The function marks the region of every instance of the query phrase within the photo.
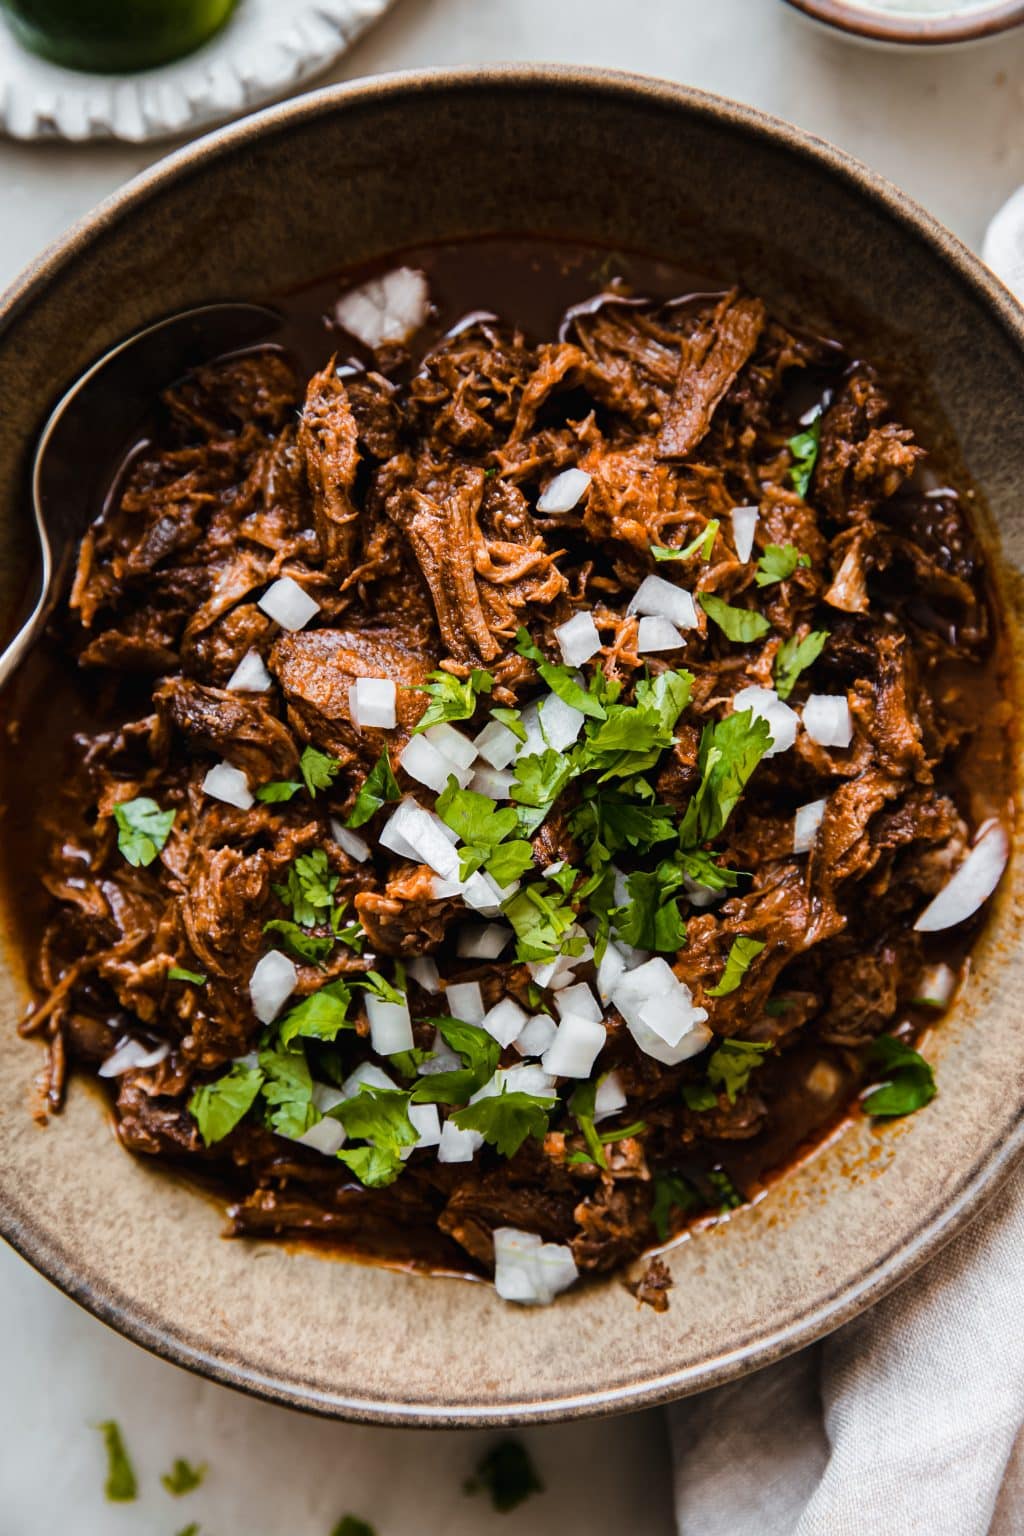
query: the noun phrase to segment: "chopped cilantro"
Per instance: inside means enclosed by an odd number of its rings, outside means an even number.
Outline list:
[[[516,650],[523,657],[534,662],[542,679],[555,694],[565,702],[585,715],[600,720],[605,718],[605,708],[594,693],[583,689],[575,680],[572,668],[547,662],[525,628],[520,628],[516,637]]]
[[[579,1085],[574,1091],[569,1100],[569,1110],[576,1120],[589,1152],[589,1156],[585,1155],[572,1161],[592,1162],[602,1170],[607,1170],[608,1164],[601,1139],[596,1130],[594,1119],[598,1082],[589,1081]]]
[[[737,1188],[728,1174],[722,1169],[715,1169],[708,1173],[707,1178],[709,1183],[719,1198],[721,1212],[737,1208],[745,1203],[744,1197]]]
[[[563,952],[566,933],[576,920],[576,913],[572,906],[557,897],[546,894],[539,882],[522,887],[504,902],[501,910],[517,934],[516,958],[523,962],[551,960]]]
[[[360,788],[352,809],[345,821],[347,827],[356,828],[365,824],[384,804],[401,799],[401,791],[393,772],[386,748]]]
[[[466,1494],[489,1493],[494,1510],[508,1513],[534,1494],[544,1492],[544,1486],[525,1447],[519,1441],[505,1440],[492,1447],[478,1463],[474,1475],[465,1482],[464,1490]]]
[[[727,958],[721,979],[717,985],[706,989],[707,995],[711,997],[725,996],[738,988],[747,970],[754,959],[765,947],[765,943],[745,936],[738,936],[734,941]]]
[[[192,971],[178,966],[172,966],[168,972],[168,980],[174,980],[183,981],[198,986],[204,985],[207,980],[206,974]]]
[[[427,682],[414,690],[428,694],[430,700],[426,710],[417,723],[414,734],[442,722],[469,719],[475,711],[478,695],[491,692],[494,682],[492,674],[484,669],[474,669],[465,681],[442,669],[429,673]]]
[[[288,1046],[297,1038],[309,1038],[330,1042],[334,1040],[341,1029],[355,1027],[347,1017],[351,1001],[351,990],[344,980],[336,979],[304,999],[286,1013],[278,1026],[281,1045]]]
[[[654,872],[637,871],[627,877],[627,884],[630,900],[614,917],[614,924],[620,939],[635,947],[669,953],[677,952],[686,943],[686,925],[673,894],[681,885],[682,876],[679,866],[672,861],[663,861]]]
[[[757,587],[762,588],[788,579],[798,567],[809,567],[811,563],[809,557],[801,552],[791,542],[783,546],[772,544],[767,546],[758,562],[756,577]]]
[[[107,1460],[107,1473],[105,1485],[105,1497],[112,1502],[132,1502],[138,1497],[138,1488],[136,1475],[125,1445],[120,1427],[116,1421],[108,1420],[97,1425],[104,1438]]]
[[[293,1049],[262,1049],[259,1054],[259,1063],[264,1076],[262,1092],[268,1107],[267,1119],[271,1128],[283,1136],[299,1137],[315,1124],[320,1117],[312,1101],[312,1080],[305,1054],[300,1045]]]
[[[393,1184],[403,1170],[403,1161],[398,1150],[389,1146],[379,1146],[374,1144],[341,1149],[337,1155],[366,1188],[382,1188]]]
[[[463,1104],[493,1077],[500,1055],[501,1048],[491,1035],[481,1028],[450,1017],[442,1017],[430,1021],[437,1027],[445,1043],[463,1059],[464,1067],[450,1071],[425,1075],[412,1093],[413,1102],[426,1103]]]
[[[708,1061],[708,1080],[711,1085],[727,1094],[730,1104],[734,1104],[739,1093],[746,1089],[751,1073],[760,1063],[766,1053],[773,1049],[773,1042],[753,1042],[727,1038],[720,1043]]]
[[[528,833],[535,831],[577,770],[571,757],[548,747],[541,753],[520,756],[515,765],[516,777],[509,790],[510,798],[522,808],[518,815],[520,829]]]
[[[404,988],[404,969],[399,979],[401,984],[397,986],[388,981],[380,972],[371,969],[357,982],[385,1002],[397,1005],[403,1004],[407,998]]]
[[[368,1146],[342,1149],[337,1155],[356,1175],[369,1188],[384,1187],[394,1182],[402,1170],[401,1148],[414,1146],[420,1135],[406,1113],[413,1094],[407,1091],[378,1088],[363,1084],[358,1094],[336,1106],[331,1115],[341,1122],[349,1136],[368,1142]]]
[[[789,471],[791,483],[799,496],[805,499],[819,454],[821,427],[821,408],[807,429],[789,439],[787,445],[794,461]]]
[[[335,938],[315,936],[293,921],[282,919],[274,919],[264,924],[263,933],[274,933],[279,935],[285,949],[295,957],[311,964],[318,964],[325,960],[334,947]]]
[[[675,859],[688,878],[712,891],[721,891],[735,887],[745,872],[734,870],[726,866],[718,864],[710,852],[703,848],[684,848],[676,852]]]
[[[720,835],[750,777],[770,745],[772,739],[768,722],[749,710],[733,713],[721,721],[705,727],[702,733],[698,756],[701,782],[683,818],[680,834],[681,845],[693,847],[712,840]]]
[[[194,1091],[187,1107],[196,1122],[205,1145],[209,1146],[227,1136],[243,1118],[254,1103],[263,1081],[263,1071],[236,1061],[225,1075],[210,1083],[202,1085]]]
[[[201,1485],[207,1470],[206,1463],[194,1466],[182,1458],[176,1458],[170,1472],[162,1475],[161,1482],[171,1496],[179,1497],[193,1491]]]
[[[127,862],[134,867],[145,867],[154,862],[165,845],[176,817],[175,810],[163,811],[155,801],[145,796],[118,803],[114,807],[114,815],[118,830],[118,847]]]
[[[641,774],[656,763],[662,752],[674,743],[674,730],[678,717],[689,701],[693,678],[689,671],[679,670],[663,672],[653,679],[642,679],[636,684],[634,705],[614,705],[606,710],[606,719],[598,726],[589,730],[576,755],[578,771],[598,772],[601,781]]]
[[[294,921],[307,929],[327,922],[334,903],[334,893],[339,881],[339,876],[331,872],[327,854],[322,848],[315,848],[308,854],[299,856],[289,865],[286,884],[273,884],[274,893],[287,905],[291,907]]]
[[[711,518],[701,533],[690,544],[680,549],[651,545],[651,552],[656,561],[689,560],[699,553],[701,559],[705,561],[709,560],[720,528],[720,520]]]
[[[689,1109],[696,1112],[705,1112],[716,1109],[718,1105],[718,1095],[707,1083],[691,1083],[684,1083],[682,1091],[684,1101]]]
[[[299,765],[302,778],[311,797],[315,797],[317,791],[329,789],[340,770],[342,764],[334,757],[308,745],[302,752]]]
[[[602,862],[626,848],[643,854],[659,843],[673,840],[677,834],[677,812],[673,807],[653,802],[653,792],[645,780],[635,780],[617,788],[587,784],[582,788],[580,804],[570,813],[570,830],[588,850],[588,862]],[[637,796],[650,794],[651,802],[646,803]]]
[[[460,850],[460,875],[465,880],[483,866],[501,886],[508,885],[531,867],[533,860],[531,844],[523,838],[505,842],[519,827],[519,818],[513,806],[499,811],[495,800],[478,792],[459,788],[453,777],[436,802],[436,812],[446,824],[458,834],[464,845]]]
[[[731,606],[722,599],[709,592],[700,592],[698,600],[710,619],[718,625],[730,640],[741,643],[750,643],[763,637],[771,628],[770,620],[753,610]]]
[[[654,1176],[654,1194],[651,1212],[651,1220],[659,1239],[664,1242],[668,1239],[671,1229],[671,1214],[675,1209],[689,1214],[699,1209],[701,1202],[695,1190],[688,1180],[678,1175],[661,1173]]]
[[[527,738],[525,727],[522,725],[520,711],[514,708],[502,707],[496,707],[489,710],[492,718],[505,726],[520,742],[525,742]]]
[[[301,781],[282,780],[269,782],[256,790],[255,797],[260,802],[270,804],[289,802],[303,786]]]
[[[893,1117],[908,1114],[926,1105],[935,1097],[937,1090],[932,1067],[916,1050],[891,1035],[883,1035],[875,1040],[868,1053],[867,1060],[879,1069],[883,1080],[862,1099],[862,1108],[872,1116]]]
[[[198,1522],[190,1522],[190,1524],[177,1533],[177,1536],[200,1536],[200,1527]]]
[[[557,1101],[523,1092],[509,1091],[506,1085],[500,1094],[492,1094],[455,1112],[452,1118],[459,1129],[476,1131],[504,1157],[512,1157],[529,1136],[541,1141],[547,1132],[549,1116]]]
[[[775,676],[776,690],[780,699],[788,699],[801,672],[811,665],[820,655],[829,636],[829,631],[813,631],[801,639],[794,636],[784,642],[777,653],[775,661]]]

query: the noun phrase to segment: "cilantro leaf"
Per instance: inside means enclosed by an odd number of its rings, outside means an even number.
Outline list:
[[[285,949],[297,958],[311,964],[319,964],[331,953],[335,942],[333,937],[323,937],[312,935],[304,928],[292,921],[281,919],[273,919],[263,925],[263,933],[272,932],[280,935]]]
[[[713,997],[724,996],[738,989],[743,977],[753,960],[765,947],[765,943],[745,936],[737,936],[729,952],[721,979],[715,987],[705,989],[708,996]]]
[[[884,1080],[863,1098],[862,1106],[867,1113],[876,1116],[895,1117],[910,1113],[928,1104],[937,1093],[932,1066],[915,1050],[891,1035],[882,1035],[875,1040],[867,1055],[868,1061],[879,1068]]]
[[[289,867],[286,884],[273,884],[274,893],[286,904],[290,906],[296,923],[307,929],[326,922],[334,903],[334,893],[339,881],[339,876],[331,872],[327,854],[322,848],[314,848],[310,853],[297,857]]]
[[[506,726],[519,741],[525,742],[527,738],[526,728],[522,725],[520,710],[514,708],[496,707],[490,710],[490,714],[493,719]]]
[[[349,1020],[348,1013],[351,1002],[351,990],[344,980],[336,979],[304,999],[285,1014],[279,1025],[279,1038],[283,1046],[288,1046],[297,1038],[309,1038],[332,1042],[342,1028],[354,1028],[354,1022]]]
[[[731,606],[722,599],[709,592],[700,592],[698,600],[710,619],[718,625],[730,640],[741,643],[750,643],[763,637],[771,628],[770,620],[753,610]]]
[[[198,1522],[190,1522],[190,1524],[177,1533],[177,1536],[200,1536],[200,1527]]]
[[[403,1170],[403,1161],[398,1151],[390,1146],[367,1145],[340,1149],[337,1156],[355,1175],[365,1188],[382,1188],[394,1183]]]
[[[478,695],[491,692],[494,681],[491,672],[481,669],[474,669],[465,681],[444,670],[433,670],[428,676],[427,682],[413,690],[429,694],[430,702],[414,729],[414,734],[441,722],[469,719],[475,711]]]
[[[677,952],[686,943],[686,925],[673,894],[681,882],[681,872],[669,861],[664,861],[655,872],[637,871],[627,877],[630,900],[615,916],[615,927],[620,938],[633,947],[672,953]]]
[[[269,804],[289,802],[303,786],[301,781],[282,780],[269,782],[256,790],[255,797],[258,801]]]
[[[375,1529],[371,1525],[355,1516],[348,1514],[343,1517],[334,1528],[331,1536],[376,1536]]]
[[[813,631],[801,639],[794,636],[785,641],[778,651],[775,661],[775,676],[776,690],[780,699],[789,699],[800,673],[812,664],[821,654],[830,631]]]
[[[401,986],[392,985],[380,972],[370,969],[357,984],[363,986],[382,1000],[391,1004],[400,1005],[406,1001],[406,994]],[[401,978],[404,985],[404,969]]]
[[[716,1109],[718,1105],[718,1095],[708,1084],[687,1082],[683,1084],[682,1090],[684,1101],[689,1109],[696,1112],[704,1112]]]
[[[798,567],[809,567],[811,563],[809,557],[801,552],[791,542],[781,546],[769,543],[757,564],[756,583],[759,589],[789,579]]]
[[[97,1425],[104,1438],[107,1460],[107,1473],[105,1485],[105,1497],[112,1502],[132,1502],[138,1497],[138,1486],[133,1466],[127,1451],[119,1424],[109,1419]]]
[[[744,873],[716,863],[711,853],[704,848],[676,850],[675,860],[686,875],[694,882],[714,891],[721,891],[735,887]]]
[[[745,1203],[745,1198],[737,1188],[729,1175],[722,1169],[714,1169],[707,1174],[708,1182],[719,1197],[720,1209],[723,1213],[729,1210],[738,1208]]]
[[[524,839],[514,839],[502,843],[489,855],[485,862],[485,868],[499,886],[504,888],[518,879],[534,866],[533,849],[531,843]]]
[[[443,1017],[429,1021],[435,1024],[446,1044],[462,1058],[464,1065],[461,1069],[425,1075],[412,1092],[412,1102],[455,1104],[464,1103],[493,1077],[502,1049],[491,1035],[480,1027],[449,1017]]]
[[[165,845],[176,817],[176,810],[163,811],[155,801],[145,796],[118,803],[114,807],[114,815],[118,830],[118,847],[126,861],[134,867],[145,867],[154,862]]]
[[[596,1102],[597,1081],[589,1081],[579,1085],[570,1097],[568,1106],[571,1113],[576,1120],[589,1152],[589,1157],[582,1157],[583,1162],[592,1162],[602,1170],[607,1170],[608,1163],[601,1139],[596,1130],[594,1118]]]
[[[708,1077],[709,1083],[727,1094],[730,1104],[734,1104],[738,1094],[746,1088],[752,1071],[758,1066],[766,1053],[773,1049],[773,1042],[753,1042],[727,1038],[721,1042],[710,1058],[708,1064]]]
[[[700,1208],[700,1199],[692,1185],[684,1178],[678,1175],[661,1173],[654,1176],[654,1196],[651,1211],[651,1220],[660,1241],[667,1241],[671,1229],[670,1214],[676,1209],[689,1214]]]
[[[259,1063],[264,1075],[263,1096],[270,1109],[267,1118],[271,1127],[280,1134],[291,1137],[301,1136],[321,1117],[312,1102],[312,1078],[302,1046],[295,1049],[262,1049],[259,1054]]]
[[[650,545],[651,553],[656,561],[689,560],[699,553],[702,560],[706,561],[710,559],[720,526],[720,519],[710,519],[702,533],[697,535],[691,543],[680,549],[654,545]]]
[[[471,1495],[480,1492],[488,1493],[495,1511],[510,1512],[532,1495],[544,1492],[544,1486],[525,1447],[518,1441],[506,1440],[491,1448],[477,1464],[475,1475],[464,1483],[464,1492]]]
[[[503,903],[502,911],[517,935],[516,958],[522,962],[551,960],[562,952],[563,941],[568,930],[576,922],[576,914],[572,906],[556,897],[546,894],[540,883],[523,886]]]
[[[515,765],[516,777],[509,789],[510,798],[519,806],[518,821],[520,830],[528,835],[532,834],[543,821],[554,803],[577,771],[572,757],[547,747],[543,753],[520,756]]]
[[[374,1189],[392,1184],[402,1171],[401,1148],[414,1146],[420,1135],[406,1113],[412,1097],[410,1092],[394,1089],[381,1089],[364,1084],[358,1094],[336,1106],[331,1115],[340,1121],[350,1136],[367,1141],[368,1146],[342,1149],[337,1155],[356,1175],[365,1186]]]
[[[641,773],[656,763],[662,752],[673,744],[675,724],[689,701],[693,678],[689,671],[679,670],[662,672],[654,680],[640,679],[635,688],[635,702],[632,706],[618,705],[607,709],[607,719],[595,729],[590,729],[582,746],[576,753],[579,770],[600,772],[600,783],[615,777],[627,777]]]
[[[365,780],[358,793],[352,809],[345,821],[347,827],[356,828],[365,824],[386,803],[397,801],[401,798],[401,791],[392,769],[386,748]]]
[[[519,827],[519,818],[514,808],[506,807],[499,811],[493,799],[475,791],[460,788],[452,776],[436,803],[436,812],[447,825],[458,834],[465,845],[460,851],[460,874],[464,880],[483,866],[487,867],[499,884],[508,884],[532,864],[532,850],[529,844],[521,842],[508,846],[498,855],[499,844]],[[490,868],[496,855],[499,870],[514,869],[514,873],[506,880]]]
[[[789,439],[787,446],[795,461],[788,471],[791,482],[798,495],[805,499],[819,454],[821,427],[821,408],[807,429]]]
[[[547,1131],[550,1112],[557,1101],[522,1092],[511,1091],[505,1086],[500,1094],[492,1094],[455,1112],[452,1118],[459,1129],[476,1131],[503,1156],[512,1157],[529,1136],[542,1141]]]
[[[685,813],[680,832],[680,845],[693,847],[712,840],[720,835],[750,777],[773,741],[768,723],[748,710],[733,713],[721,721],[705,727],[702,733],[698,757],[701,782]]]
[[[328,789],[339,772],[342,765],[336,758],[313,747],[307,745],[300,757],[300,770],[302,778],[311,797],[315,797],[317,791]]]
[[[581,802],[570,814],[570,831],[590,850],[599,849],[601,859],[612,857],[626,847],[644,854],[659,843],[672,840],[677,836],[676,811],[672,806],[640,801],[635,797],[642,791],[636,782],[619,789],[587,785],[583,787]]]
[[[599,720],[605,718],[605,708],[595,694],[583,689],[576,680],[570,667],[548,663],[525,628],[519,628],[515,643],[517,652],[526,659],[533,661],[541,678],[555,694],[565,702],[585,715]]]
[[[206,974],[192,971],[178,966],[172,966],[168,972],[168,980],[175,980],[187,982],[197,986],[205,985],[207,978]]]
[[[205,1145],[210,1146],[230,1133],[243,1118],[254,1103],[263,1081],[263,1071],[236,1061],[226,1074],[213,1082],[199,1086],[190,1097],[188,1108],[196,1122]]]
[[[170,1472],[162,1475],[161,1481],[168,1493],[175,1497],[180,1497],[198,1488],[203,1482],[207,1470],[206,1463],[194,1466],[183,1458],[176,1458]]]

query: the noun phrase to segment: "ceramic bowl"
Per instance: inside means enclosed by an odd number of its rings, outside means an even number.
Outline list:
[[[891,349],[912,366],[952,430],[1001,538],[1003,583],[1014,627],[1024,546],[1024,316],[1004,289],[957,240],[893,188],[828,145],[746,108],[668,83],[569,69],[512,69],[387,77],[320,92],[255,116],[178,152],[112,197],[27,273],[6,300],[0,322],[0,613],[9,613],[24,589],[30,521],[23,474],[33,438],[53,398],[101,349],[161,314],[215,298],[261,297],[350,263],[434,238],[498,231],[568,236],[669,255],[742,282],[809,319],[838,303],[868,352]],[[119,1149],[93,1092],[73,1088],[66,1113],[40,1129],[27,1113],[37,1048],[15,1034],[27,997],[21,957],[8,942],[0,972],[0,1228],[13,1245],[68,1294],[132,1339],[200,1373],[267,1398],[341,1417],[407,1425],[503,1423],[564,1418],[661,1402],[741,1375],[832,1330],[907,1276],[963,1224],[1009,1170],[1024,1138],[1024,966],[1018,945],[1024,861],[1015,861],[973,963],[966,993],[929,1042],[942,1091],[927,1111],[880,1130],[862,1118],[747,1209],[682,1241],[668,1257],[676,1286],[666,1315],[638,1306],[617,1278],[568,1295],[546,1310],[509,1308],[485,1284],[419,1277],[266,1244],[223,1241],[221,1212],[207,1199]]]
[[[861,42],[901,49],[947,47],[982,41],[1024,23],[1024,3],[1020,0],[949,0],[856,0],[787,0],[797,11],[839,33]]]

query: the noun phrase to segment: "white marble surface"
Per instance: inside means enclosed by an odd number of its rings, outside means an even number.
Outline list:
[[[206,1536],[328,1536],[337,1517],[350,1510],[375,1521],[381,1536],[454,1536],[485,1531],[660,1536],[671,1530],[667,1454],[657,1415],[532,1431],[527,1436],[550,1490],[513,1516],[495,1516],[460,1492],[461,1481],[490,1436],[372,1430],[320,1423],[249,1401],[151,1359],[74,1308],[11,1254],[0,1252],[0,1310],[6,1322],[0,1368],[0,1527],[5,1535],[170,1536],[195,1519]],[[839,143],[906,188],[976,246],[993,211],[1024,178],[1024,32],[956,54],[901,56],[858,49],[811,28],[772,0],[428,0],[400,0],[329,79],[415,66],[515,60],[563,60],[657,73],[751,102]],[[22,145],[0,140],[0,284],[4,284],[71,221],[157,156],[153,147]],[[103,1504],[100,1443],[91,1423],[112,1415],[124,1423],[145,1479],[140,1503],[116,1508]],[[210,1461],[212,1472],[204,1489],[176,1504],[159,1488],[159,1475],[177,1454]]]

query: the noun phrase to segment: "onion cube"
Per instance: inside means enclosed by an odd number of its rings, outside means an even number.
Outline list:
[[[964,921],[973,914],[996,889],[1009,857],[1009,841],[1003,826],[992,820],[980,830],[975,844],[947,883],[926,907],[914,924],[915,931],[931,932],[940,931]]]
[[[852,740],[853,726],[848,701],[845,695],[811,694],[804,706],[802,716],[804,728],[811,739],[820,745],[827,747],[848,748]]]
[[[613,1070],[601,1078],[596,1089],[593,1120],[598,1122],[621,1112],[626,1106],[627,1100],[620,1075]]]
[[[335,1086],[314,1081],[312,1091],[312,1101],[314,1106],[321,1115],[325,1115],[339,1104],[345,1101],[346,1096],[343,1090]]]
[[[290,959],[278,950],[271,950],[257,962],[250,977],[249,990],[254,1012],[261,1023],[268,1024],[274,1020],[283,1005],[293,993],[298,980],[296,967]]]
[[[275,581],[258,601],[258,607],[283,628],[290,631],[300,631],[320,610],[320,604],[314,599],[291,577],[285,576]]]
[[[417,956],[407,962],[407,972],[426,992],[436,994],[440,992],[440,979],[436,961],[430,956]]]
[[[560,1017],[564,1018],[567,1013],[596,1022],[603,1022],[603,1011],[588,985],[583,982],[569,986],[560,992],[556,1000],[556,1006]]]
[[[794,820],[793,852],[798,853],[808,852],[813,848],[828,801],[823,798],[797,807]]]
[[[457,937],[457,955],[462,958],[483,959],[496,959],[506,947],[512,936],[512,930],[506,924],[490,923],[483,925],[468,925],[459,930]]]
[[[498,1091],[521,1092],[540,1097],[558,1098],[554,1078],[537,1063],[524,1063],[500,1070],[494,1077],[499,1080]]]
[[[349,705],[353,723],[360,729],[394,729],[397,723],[396,707],[397,693],[395,682],[389,679],[370,677],[358,677],[349,689]]]
[[[922,973],[913,999],[914,1005],[924,1005],[941,1009],[947,1005],[956,989],[957,981],[957,974],[948,964],[940,963],[927,967]]]
[[[571,1014],[565,1014],[557,1028],[554,1040],[542,1058],[542,1065],[545,1071],[554,1076],[581,1078],[589,1077],[595,1061],[606,1041],[606,1031],[603,1024]]]
[[[381,833],[380,843],[401,856],[413,858],[425,864],[444,880],[456,881],[459,877],[459,858],[447,836],[442,833],[436,818],[410,798],[406,798],[398,806]]]
[[[357,1095],[364,1085],[368,1087],[391,1090],[396,1087],[395,1083],[382,1069],[372,1062],[362,1062],[342,1083],[342,1092],[345,1098],[349,1099]]]
[[[228,691],[265,692],[271,688],[273,680],[257,650],[250,649],[238,663],[227,684]]]
[[[443,1124],[438,1146],[438,1161],[442,1163],[461,1163],[470,1162],[483,1144],[483,1136],[477,1131],[459,1129],[450,1118]]]
[[[551,693],[544,698],[539,707],[539,722],[546,745],[560,752],[575,743],[583,728],[585,717],[583,713],[561,699],[557,694]]]
[[[509,770],[500,770],[485,766],[477,766],[474,771],[469,786],[475,792],[483,794],[496,801],[511,799],[511,787],[515,781],[515,774]]]
[[[223,761],[209,770],[204,778],[202,786],[203,792],[213,798],[244,811],[252,807],[255,800],[249,788],[246,774]]]
[[[519,882],[513,882],[510,886],[502,887],[485,871],[477,871],[464,884],[462,888],[463,899],[466,905],[486,916],[496,916],[500,912],[503,901],[518,889]]]
[[[347,1138],[344,1128],[337,1120],[330,1118],[322,1118],[300,1136],[287,1138],[327,1156],[335,1156]]]
[[[772,737],[772,744],[764,754],[767,759],[791,748],[795,742],[799,716],[792,708],[779,698],[775,690],[750,685],[736,693],[733,698],[733,709],[737,712],[751,710],[756,718],[762,718],[767,721]]]
[[[562,514],[572,510],[576,507],[591,484],[592,476],[579,468],[570,468],[556,475],[546,486],[537,501],[537,511],[543,514]]]
[[[499,720],[491,720],[476,736],[473,743],[479,755],[494,769],[503,769],[508,767],[516,756],[520,744],[516,735]]]
[[[738,560],[743,563],[749,562],[753,548],[754,533],[759,516],[758,506],[741,506],[732,509],[733,535]]]
[[[652,575],[645,578],[629,603],[626,613],[664,617],[681,629],[698,628],[698,617],[692,593],[659,576]]]
[[[526,1305],[547,1305],[578,1278],[578,1271],[570,1247],[542,1241],[539,1235],[508,1227],[494,1230],[495,1272],[495,1289],[503,1300]]]
[[[118,1042],[116,1048],[103,1062],[98,1071],[98,1076],[108,1079],[122,1075],[129,1071],[145,1069],[160,1064],[170,1053],[169,1044],[163,1043],[155,1047],[150,1047],[137,1040],[127,1037]]]
[[[678,649],[686,644],[684,637],[672,622],[666,618],[656,615],[641,617],[638,627],[637,644],[637,653],[642,654],[654,653]]]
[[[415,1145],[401,1148],[400,1155],[404,1161],[416,1150],[439,1146],[442,1132],[438,1110],[436,1104],[409,1104],[405,1112],[419,1135]]]
[[[337,300],[334,309],[335,322],[371,350],[387,342],[403,343],[422,326],[429,312],[429,288],[425,275],[419,270],[403,266],[351,289]]]
[[[465,787],[472,776],[472,768],[461,768],[423,735],[413,735],[399,756],[399,761],[406,774],[439,794],[446,788],[450,776],[454,776],[460,787]]]
[[[447,722],[441,722],[427,729],[421,734],[439,751],[455,765],[456,770],[467,769],[478,755],[476,745]]]
[[[526,1012],[511,998],[504,998],[486,1012],[480,1022],[481,1026],[504,1048],[511,1044],[520,1032],[527,1020]]]
[[[513,1042],[515,1048],[523,1057],[540,1057],[546,1052],[554,1040],[556,1032],[556,1022],[549,1014],[538,1014],[529,1018]]]
[[[618,980],[627,970],[625,957],[617,945],[609,941],[597,969],[596,982],[599,997],[605,1002],[609,1002],[613,990]]]
[[[629,1031],[639,1049],[664,1065],[674,1066],[698,1053],[712,1040],[712,1033],[705,1025],[695,1025],[692,1030],[682,1035],[675,1044],[668,1044],[662,1036],[639,1020],[626,1022]]]
[[[582,611],[576,613],[570,620],[555,628],[554,635],[566,664],[573,667],[579,667],[601,650],[601,640],[591,611]]]
[[[366,862],[370,855],[370,846],[365,840],[352,830],[346,827],[336,818],[331,818],[330,823],[332,837],[337,845],[350,857],[360,863]]]
[[[417,1066],[417,1071],[420,1075],[427,1076],[459,1069],[463,1066],[462,1058],[448,1046],[439,1030],[436,1030],[431,1047],[431,1055]]]
[[[379,1055],[388,1056],[413,1049],[415,1043],[407,1003],[397,1004],[370,994],[366,996],[365,1005],[370,1024],[372,1049]]]
[[[466,982],[464,983],[448,983],[445,994],[445,1000],[450,1016],[467,1023],[476,1024],[482,1023],[485,1013],[481,990],[478,982]]]

